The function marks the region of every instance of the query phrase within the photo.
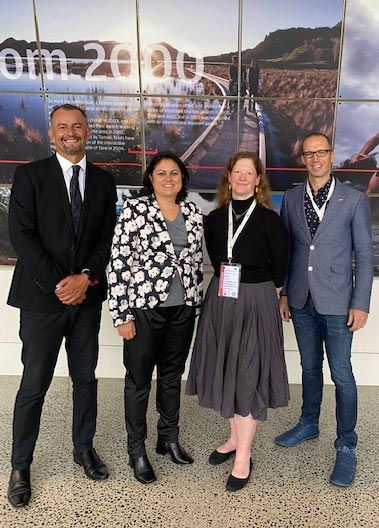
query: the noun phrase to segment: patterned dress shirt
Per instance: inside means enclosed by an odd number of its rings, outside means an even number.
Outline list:
[[[305,214],[307,222],[312,240],[314,236],[320,223],[319,217],[314,209],[311,200],[305,188],[304,199],[304,206]],[[333,177],[331,177],[325,185],[315,194],[313,189],[311,185],[310,186],[313,198],[318,207],[321,208],[327,199]]]

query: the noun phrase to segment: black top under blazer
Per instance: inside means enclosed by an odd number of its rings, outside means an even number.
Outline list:
[[[23,165],[17,168],[12,189],[9,211],[9,226],[10,238],[18,258],[11,285],[8,301],[10,305],[32,311],[44,312],[59,311],[63,306],[54,292],[56,284],[66,276],[78,273],[85,268],[89,268],[99,284],[88,288],[85,301],[80,305],[83,309],[103,301],[106,297],[106,282],[105,269],[108,262],[111,242],[116,218],[115,204],[117,197],[113,176],[105,171],[87,161],[84,198],[77,241],[75,237],[68,194],[60,164],[55,155],[49,158]]]

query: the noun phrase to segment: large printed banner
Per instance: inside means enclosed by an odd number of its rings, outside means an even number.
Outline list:
[[[192,170],[191,186],[196,189],[215,189],[220,175],[220,169],[237,149],[258,150],[267,165],[274,190],[289,188],[297,175],[289,169],[298,167],[297,141],[312,126],[332,134],[334,106],[321,100],[336,96],[338,62],[343,0],[330,0],[326,10],[320,4],[316,11],[312,0],[293,0],[294,7],[289,11],[281,0],[243,1],[241,21],[238,2],[193,0],[190,9],[181,2],[145,0],[140,0],[138,14],[133,0],[113,0],[106,7],[99,1],[92,2],[89,10],[86,0],[69,0],[61,4],[37,0],[35,18],[31,1],[24,0],[25,10],[15,9],[11,0],[5,0],[6,23],[2,25],[0,51],[0,95],[3,112],[1,141],[4,145],[3,161],[27,161],[50,152],[46,132],[51,107],[66,101],[85,106],[94,132],[88,151],[92,160],[105,165],[114,172],[118,185],[140,185],[142,170],[149,157],[159,150],[173,149]],[[11,172],[3,168],[1,176],[3,184],[11,180]],[[239,27],[243,46],[238,50]]]
[[[86,108],[93,133],[87,148],[89,158],[113,173],[119,186],[130,188],[140,187],[144,168],[154,154],[162,150],[174,150],[190,168],[192,189],[198,192],[198,201],[216,188],[224,164],[237,149],[258,151],[265,165],[273,192],[281,193],[304,179],[305,174],[300,161],[300,140],[309,131],[321,131],[336,139],[336,168],[343,180],[364,190],[377,190],[375,153],[379,138],[374,122],[378,104],[369,100],[376,98],[376,69],[378,16],[374,8],[374,0],[348,0],[346,4],[345,34],[341,35],[344,1],[337,0],[291,0],[291,9],[281,0],[201,1],[183,2],[140,0],[137,13],[135,0],[113,0],[105,4],[99,1],[69,0],[59,3],[42,0],[21,0],[16,8],[12,0],[3,0],[0,34],[0,263],[12,263],[12,252],[6,234],[6,213],[15,165],[50,155],[52,151],[47,134],[51,108],[68,101]],[[357,54],[363,40],[367,45],[366,63]],[[369,138],[368,152],[355,157]]]

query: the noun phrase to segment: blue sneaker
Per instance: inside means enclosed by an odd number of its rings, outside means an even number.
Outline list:
[[[309,440],[315,438],[319,436],[319,428],[317,424],[304,424],[298,423],[295,427],[284,433],[276,437],[275,441],[278,445],[286,447],[290,447],[298,445],[304,441]]]
[[[345,487],[350,485],[354,480],[356,468],[357,460],[356,456],[355,449],[351,449],[346,446],[337,449],[336,460],[334,468],[332,473],[330,477],[330,482],[338,486]]]

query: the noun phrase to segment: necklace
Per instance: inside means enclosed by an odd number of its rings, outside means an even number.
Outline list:
[[[232,205],[232,211],[235,217],[236,222],[237,222],[246,214],[249,209],[250,205],[249,206],[243,213],[239,214],[236,213],[233,207]]]

